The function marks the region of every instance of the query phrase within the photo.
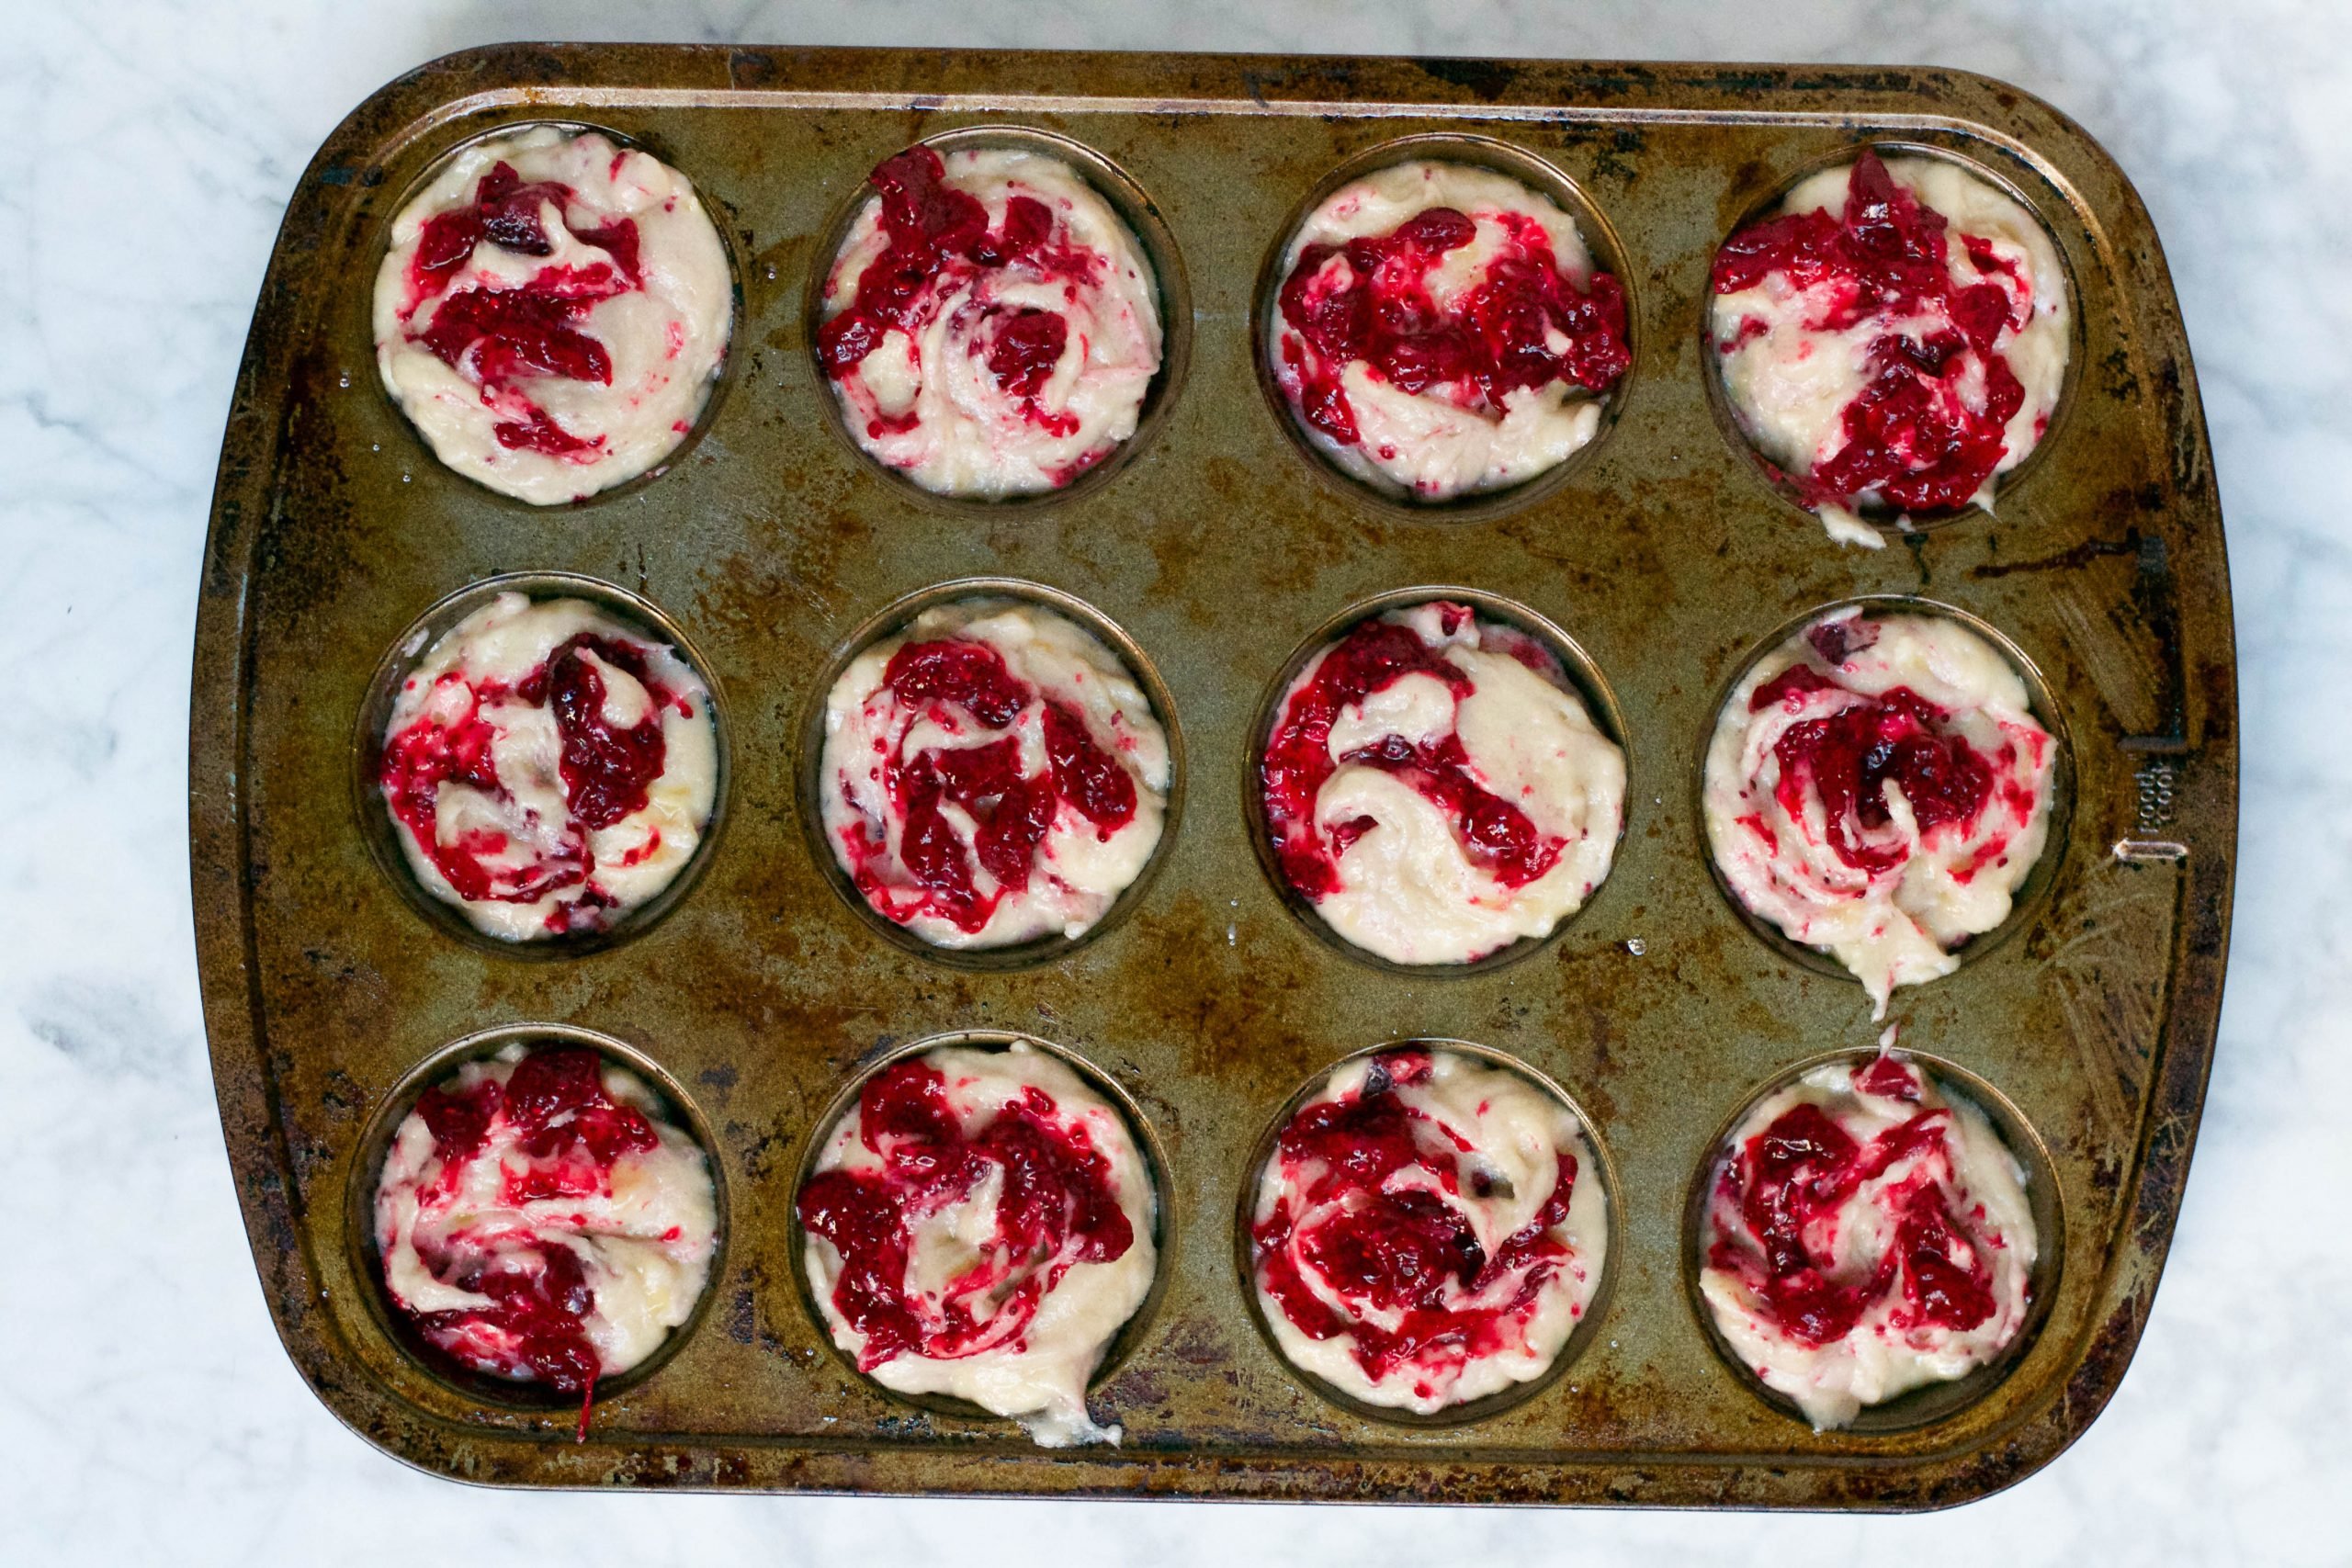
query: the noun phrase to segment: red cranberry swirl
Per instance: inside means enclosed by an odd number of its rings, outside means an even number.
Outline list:
[[[484,931],[513,941],[597,930],[666,886],[698,843],[715,796],[715,746],[705,686],[667,648],[643,639],[582,600],[532,601],[508,592],[458,624],[403,679],[382,741],[376,779],[409,858],[430,892],[458,906]]]
[[[1155,1267],[1155,1192],[1133,1137],[1117,1111],[1058,1060],[1023,1043],[1000,1050],[949,1045],[891,1064],[865,1082],[854,1108],[831,1130],[795,1207],[808,1242],[804,1262],[835,1343],[877,1381],[905,1393],[948,1393],[1022,1420],[1047,1445],[1112,1438],[1087,1415],[1085,1387],[1109,1344],[1148,1294]]]
[[[569,133],[543,125],[461,149],[398,218],[375,288],[374,334],[383,383],[443,462],[471,479],[538,505],[578,500],[650,468],[678,446],[704,405],[729,343],[734,300],[725,251],[691,186],[675,170],[594,132]]]
[[[830,694],[820,788],[828,844],[860,894],[879,915],[941,946],[998,946],[1087,930],[1141,872],[1159,839],[1170,767],[1166,737],[1142,692],[1110,649],[1073,622],[1044,608],[989,600],[939,608],[854,660]]]
[[[934,492],[987,498],[1062,488],[1134,434],[1146,391],[1161,361],[1157,288],[1133,235],[1102,198],[1064,163],[1020,149],[966,149],[946,155],[920,144],[887,159],[868,175],[874,197],[857,220],[825,283],[826,317],[817,333],[817,359],[840,399],[854,439],[877,459]]]

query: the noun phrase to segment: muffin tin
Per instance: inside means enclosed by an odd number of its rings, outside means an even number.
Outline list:
[[[1983,1495],[2048,1463],[2111,1395],[2139,1336],[2177,1209],[2212,1048],[2228,931],[2236,778],[2233,655],[2221,515],[2178,310],[2145,212],[2113,163],[2064,116],[1997,82],[1938,70],[513,45],[449,57],[387,86],[333,133],[297,188],[261,296],[226,434],[200,596],[191,725],[191,855],[207,1018],[224,1131],[264,1290],[290,1355],[330,1409],[387,1452],[468,1481],[529,1485],[1921,1508]],[[1860,596],[1924,599],[1981,619],[2007,638],[2071,745],[2070,818],[2011,933],[1947,979],[1896,994],[1904,1043],[1980,1079],[2031,1148],[2062,1224],[2039,1330],[1998,1377],[1910,1418],[1816,1434],[1724,1365],[1689,1297],[1688,1195],[1733,1114],[1800,1064],[1876,1038],[1863,988],[1757,938],[1712,882],[1693,775],[1717,699],[1744,660],[1796,618]],[[1166,1198],[1157,1300],[1093,1393],[1124,1447],[1041,1451],[1012,1422],[899,1401],[856,1376],[829,1347],[797,1280],[795,1183],[847,1085],[908,1041],[1035,1035],[1111,1079],[1154,1151]],[[1834,547],[1720,423],[1701,335],[1713,246],[1792,176],[1864,141],[1928,148],[1978,164],[2041,214],[2070,266],[2081,324],[2067,406],[1998,502],[1870,553]],[[1120,629],[1159,678],[1192,775],[1150,879],[1093,941],[978,968],[891,942],[835,890],[803,826],[808,714],[854,631],[909,596],[965,578],[1020,579],[1076,598]],[[1410,1425],[1330,1404],[1272,1354],[1255,1325],[1233,1234],[1258,1139],[1296,1088],[1364,1048],[1404,1038],[1457,1039],[1514,1059],[1570,1095],[1613,1173],[1609,1296],[1555,1380],[1506,1408]],[[1441,974],[1358,963],[1287,908],[1253,841],[1248,752],[1283,664],[1350,608],[1413,584],[1457,584],[1538,616],[1586,656],[1570,666],[1630,754],[1629,816],[1613,872],[1569,926],[1511,962]],[[694,440],[658,475],[567,508],[527,508],[441,468],[380,390],[368,334],[368,286],[401,195],[455,144],[532,118],[598,125],[687,174],[729,241],[742,300],[726,377]],[[571,572],[634,596],[724,694],[729,777],[696,879],[616,942],[526,957],[425,918],[377,843],[353,760],[378,663],[450,595],[507,572]],[[1586,237],[1627,284],[1637,360],[1599,438],[1559,474],[1458,509],[1385,504],[1300,448],[1254,363],[1270,253],[1332,172],[1409,137],[1483,137],[1549,164],[1609,230]],[[909,141],[983,126],[1073,140],[1148,207],[1170,323],[1169,367],[1133,451],[1063,494],[999,508],[938,502],[877,468],[843,438],[808,350],[809,294],[868,168]],[[708,1297],[655,1365],[602,1392],[585,1443],[554,1403],[454,1378],[418,1357],[386,1313],[363,1224],[377,1157],[424,1065],[480,1048],[481,1032],[582,1038],[640,1063],[712,1152],[726,1235]]]

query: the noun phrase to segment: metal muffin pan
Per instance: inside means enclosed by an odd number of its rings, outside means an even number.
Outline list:
[[[2063,115],[1995,81],[1938,70],[514,45],[449,57],[388,85],[333,133],[297,188],[259,302],[225,439],[200,600],[191,726],[191,853],[207,1018],[224,1131],[264,1290],[291,1357],[330,1409],[386,1451],[451,1476],[502,1484],[1919,1508],[1981,1496],[2048,1463],[2109,1397],[2137,1341],[2177,1212],[2211,1054],[2226,944],[2235,824],[2235,674],[2221,517],[2182,326],[2148,217],[2113,163]],[[2071,823],[2012,931],[1943,981],[1896,994],[1905,1043],[1983,1081],[2045,1167],[2063,1231],[2040,1330],[1973,1398],[1887,1428],[1815,1434],[1723,1364],[1689,1296],[1687,1201],[1732,1114],[1795,1066],[1876,1037],[1861,987],[1758,940],[1715,886],[1695,808],[1697,748],[1736,670],[1792,619],[1873,594],[1926,599],[1982,620],[2011,643],[2071,743]],[[909,1041],[1030,1034],[1077,1056],[1126,1095],[1164,1182],[1159,1296],[1094,1393],[1123,1448],[1040,1451],[1012,1423],[894,1399],[831,1351],[797,1280],[794,1189],[827,1113],[871,1063]],[[1296,1088],[1367,1046],[1409,1038],[1461,1040],[1515,1060],[1568,1093],[1612,1170],[1609,1297],[1557,1378],[1510,1407],[1423,1427],[1337,1407],[1272,1355],[1238,1276],[1234,1218],[1261,1135]],[[1559,627],[1629,753],[1628,821],[1612,873],[1566,930],[1510,963],[1443,975],[1358,963],[1291,911],[1261,865],[1244,779],[1271,682],[1349,608],[1413,584],[1459,584]],[[833,888],[803,822],[809,708],[856,629],[912,594],[970,578],[1015,579],[1076,598],[1123,633],[1203,785],[1177,806],[1155,876],[1096,940],[1007,966],[963,967],[891,942]],[[2071,270],[2080,326],[2068,406],[1997,502],[1871,553],[1834,548],[1722,424],[1701,331],[1714,246],[1792,177],[1867,142],[1936,149],[1977,162],[2041,214]],[[730,773],[698,880],[628,941],[526,961],[426,917],[369,845],[361,711],[383,652],[446,597],[505,572],[573,572],[638,595],[724,698]],[[686,173],[729,240],[743,296],[722,397],[667,471],[573,507],[527,508],[441,468],[379,389],[368,295],[401,196],[455,144],[537,118],[600,126]],[[879,469],[845,440],[808,350],[809,298],[872,164],[907,143],[978,126],[1069,138],[1154,213],[1172,345],[1148,440],[1046,504],[944,505]],[[1257,363],[1266,276],[1306,200],[1339,168],[1423,134],[1484,137],[1557,170],[1628,288],[1637,359],[1601,435],[1562,473],[1461,509],[1386,504],[1300,448]],[[415,1355],[384,1309],[363,1226],[382,1136],[426,1064],[514,1026],[588,1031],[642,1060],[707,1143],[726,1207],[724,1254],[701,1312],[648,1372],[616,1382],[579,1445],[571,1410],[469,1384]]]

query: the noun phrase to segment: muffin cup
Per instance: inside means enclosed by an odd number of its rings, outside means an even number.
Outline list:
[[[443,597],[416,618],[380,659],[359,705],[350,748],[350,778],[356,826],[379,867],[410,907],[430,924],[460,942],[500,955],[535,961],[577,958],[628,942],[655,927],[688,896],[715,854],[728,812],[730,773],[728,702],[712,668],[676,622],[645,598],[601,580],[564,571],[516,571],[479,580]],[[411,865],[378,780],[387,726],[403,680],[436,642],[463,620],[504,592],[521,592],[535,603],[572,597],[590,603],[655,641],[664,643],[705,682],[714,734],[715,773],[712,809],[693,854],[661,892],[601,928],[525,941],[507,941],[480,930],[458,907],[426,889]]]
[[[1490,1047],[1461,1040],[1420,1037],[1393,1040],[1346,1055],[1314,1075],[1292,1094],[1263,1129],[1250,1153],[1235,1212],[1233,1250],[1238,1285],[1251,1322],[1271,1355],[1289,1377],[1331,1405],[1364,1420],[1418,1429],[1459,1427],[1483,1421],[1536,1398],[1553,1386],[1592,1343],[1608,1311],[1625,1242],[1621,1190],[1613,1160],[1594,1122],[1574,1099],[1553,1079],[1520,1059]],[[1516,1076],[1572,1112],[1593,1156],[1594,1169],[1578,1177],[1600,1180],[1606,1209],[1606,1251],[1599,1278],[1576,1325],[1549,1365],[1536,1377],[1482,1397],[1428,1414],[1370,1403],[1337,1387],[1290,1360],[1271,1325],[1259,1290],[1253,1234],[1261,1186],[1283,1131],[1337,1072],[1355,1062],[1408,1049],[1454,1055]]]
[[[1758,642],[1741,660],[1711,705],[1695,750],[1690,796],[1696,848],[1720,897],[1745,926],[1784,959],[1814,973],[1860,984],[1860,978],[1827,951],[1798,942],[1771,921],[1749,909],[1730,885],[1717,862],[1708,834],[1705,794],[1707,759],[1722,712],[1751,669],[1814,623],[1837,611],[1859,606],[1869,617],[1912,614],[1958,622],[1996,649],[2026,684],[2030,714],[2049,732],[2054,743],[2045,841],[2033,865],[2013,895],[2008,914],[1999,924],[1947,950],[1965,965],[1995,949],[2034,919],[2064,864],[2074,815],[2076,777],[2070,732],[2052,688],[2035,662],[2009,637],[1976,615],[1939,602],[1909,594],[1867,594],[1820,604],[1785,621]]]
[[[655,1377],[699,1331],[729,1265],[729,1191],[710,1124],[682,1086],[647,1053],[609,1035],[560,1022],[519,1022],[486,1029],[437,1048],[410,1070],[383,1096],[360,1137],[345,1191],[345,1228],[349,1274],[361,1284],[369,1317],[378,1330],[430,1379],[461,1398],[488,1408],[549,1417],[549,1427],[571,1431],[585,1399],[601,1405],[620,1399]],[[624,1371],[598,1378],[589,1394],[563,1392],[541,1382],[507,1379],[469,1368],[425,1339],[407,1313],[395,1304],[387,1285],[375,1232],[375,1200],[384,1165],[399,1128],[425,1090],[446,1080],[468,1063],[487,1059],[514,1044],[586,1046],[641,1080],[659,1100],[660,1118],[689,1134],[703,1154],[710,1175],[717,1224],[706,1283],[690,1314],[644,1359]]]
[[[1152,273],[1159,304],[1162,339],[1160,366],[1147,387],[1135,431],[1099,461],[1058,489],[994,498],[949,495],[927,489],[860,446],[818,351],[820,329],[826,319],[826,286],[862,210],[876,192],[862,180],[820,231],[803,292],[802,333],[809,358],[809,372],[825,424],[865,468],[880,473],[896,490],[924,505],[978,521],[1054,506],[1091,494],[1111,483],[1119,471],[1152,443],[1168,422],[1189,371],[1193,348],[1193,304],[1182,255],[1158,206],[1131,175],[1106,156],[1069,137],[1019,125],[984,124],[959,128],[922,139],[911,145],[929,147],[944,159],[956,152],[991,149],[1032,152],[1064,164],[1108,205],[1135,240]]]
[[[1261,769],[1290,686],[1317,656],[1357,626],[1388,612],[1442,600],[1463,604],[1481,618],[1510,626],[1534,637],[1559,659],[1569,683],[1599,731],[1624,755],[1630,780],[1634,759],[1623,713],[1612,690],[1590,656],[1558,625],[1519,602],[1483,590],[1442,585],[1395,589],[1358,602],[1328,620],[1301,642],[1270,682],[1259,704],[1240,780],[1243,817],[1258,862],[1275,896],[1317,939],[1351,960],[1391,974],[1427,979],[1482,974],[1521,962],[1555,942],[1603,897],[1610,882],[1606,876],[1583,903],[1542,937],[1524,937],[1469,963],[1408,964],[1386,959],[1349,941],[1321,918],[1314,902],[1292,886],[1283,870],[1265,811]],[[1629,793],[1612,852],[1622,848],[1634,805]]]
[[[1984,1078],[1951,1061],[1904,1047],[1898,1053],[1951,1096],[1981,1110],[2026,1175],[2025,1189],[2036,1232],[2037,1255],[2029,1277],[2029,1307],[2017,1335],[1997,1356],[1960,1379],[1926,1384],[1861,1410],[1854,1420],[1836,1431],[1865,1438],[1909,1431],[1955,1416],[1995,1389],[2030,1352],[2057,1298],[2066,1247],[2064,1203],[2049,1149],[2018,1109]],[[1795,1400],[1767,1385],[1726,1341],[1700,1287],[1710,1241],[1709,1209],[1715,1176],[1733,1153],[1731,1138],[1758,1103],[1817,1068],[1828,1066],[1865,1066],[1880,1055],[1876,1049],[1846,1049],[1815,1055],[1791,1066],[1743,1098],[1709,1142],[1686,1199],[1682,1226],[1681,1261],[1686,1297],[1712,1349],[1729,1374],[1773,1408],[1808,1427],[1812,1425]]]
[[[1261,265],[1252,296],[1251,346],[1259,384],[1283,432],[1320,479],[1351,503],[1394,518],[1421,522],[1472,523],[1488,521],[1538,503],[1566,484],[1609,439],[1640,372],[1643,339],[1638,286],[1623,243],[1608,218],[1577,183],[1554,164],[1511,141],[1464,132],[1428,132],[1381,142],[1337,164],[1290,210]],[[1421,501],[1345,472],[1310,434],[1279,382],[1274,367],[1281,290],[1287,275],[1283,257],[1306,222],[1324,202],[1348,184],[1388,167],[1417,162],[1464,164],[1498,173],[1549,199],[1573,219],[1590,257],[1593,273],[1614,276],[1625,293],[1627,346],[1633,360],[1623,375],[1598,398],[1601,421],[1589,440],[1555,465],[1513,485],[1477,491],[1442,500]]]
[[[2042,464],[2043,455],[2062,439],[2066,420],[2075,400],[2087,344],[2079,291],[2066,248],[2059,243],[2045,205],[1980,161],[1952,148],[1933,143],[1873,139],[1839,149],[1803,163],[1751,203],[1724,240],[1775,215],[1795,187],[1816,175],[1852,164],[1865,150],[1885,158],[1929,158],[1958,167],[2018,204],[2043,229],[2065,275],[2068,309],[2068,357],[2060,393],[2033,447],[2017,465],[1992,479],[1996,503],[2019,487]],[[1819,520],[1796,480],[1753,444],[1724,382],[1721,359],[1714,350],[1713,322],[1714,296],[1711,277],[1702,281],[1697,329],[1700,364],[1710,409],[1724,437],[1771,490],[1817,527]],[[1920,535],[1969,515],[1991,511],[1973,501],[1957,507],[1907,514],[1883,504],[1851,508],[1857,516],[1889,540]]]
[[[887,1401],[940,1416],[1001,1426],[1011,1419],[961,1397],[938,1393],[908,1393],[890,1388],[856,1366],[854,1358],[837,1344],[807,1265],[809,1238],[797,1217],[797,1201],[843,1117],[857,1114],[860,1095],[866,1083],[891,1066],[945,1047],[1002,1051],[1017,1043],[1065,1065],[1119,1114],[1136,1147],[1153,1190],[1155,1267],[1151,1285],[1140,1304],[1112,1337],[1086,1383],[1090,1396],[1110,1382],[1149,1333],[1173,1269],[1168,1252],[1178,1227],[1170,1161],[1155,1127],[1139,1104],[1114,1079],[1075,1051],[1029,1034],[1002,1030],[969,1030],[943,1033],[883,1048],[872,1054],[843,1084],[815,1119],[793,1185],[789,1261],[795,1290],[815,1332],[840,1365]]]
[[[622,149],[644,152],[687,176],[717,234],[729,268],[730,304],[727,346],[689,430],[660,461],[626,479],[567,502],[540,505],[509,494],[446,464],[383,383],[371,357],[369,372],[378,391],[397,416],[399,426],[415,451],[412,472],[447,474],[460,479],[491,502],[521,516],[555,517],[634,495],[687,460],[717,418],[742,359],[745,315],[742,258],[723,210],[714,209],[714,195],[654,141],[586,120],[525,118],[484,128],[452,144],[414,178],[389,208],[370,255],[367,288],[357,292],[362,315],[361,336],[373,344],[373,283],[390,250],[393,223],[461,152],[481,142],[546,126],[574,135],[594,132]]]
[[[964,970],[1003,971],[1049,964],[1096,940],[1122,921],[1140,904],[1172,848],[1182,813],[1187,774],[1184,744],[1170,696],[1146,652],[1121,626],[1082,599],[1043,584],[1013,578],[978,577],[948,581],[904,596],[868,617],[835,649],[809,692],[800,728],[796,773],[797,809],[810,853],[829,885],[875,932],[900,950]],[[1005,946],[951,948],[933,943],[876,910],[844,867],[826,829],[821,805],[829,696],[850,665],[870,646],[904,630],[927,609],[975,600],[1002,600],[1026,604],[1060,615],[1090,633],[1115,656],[1142,690],[1168,740],[1170,778],[1159,840],[1134,881],[1119,893],[1101,918],[1076,937],[1055,933]]]

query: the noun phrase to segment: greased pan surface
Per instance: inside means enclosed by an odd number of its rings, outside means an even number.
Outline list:
[[[503,1484],[1917,1508],[1979,1496],[2046,1464],[2111,1395],[2139,1337],[2177,1210],[2212,1048],[2228,930],[2237,768],[2233,653],[2222,524],[2186,340],[2149,219],[2113,163],[2064,117],[1996,82],[1932,70],[518,45],[449,57],[387,86],[334,132],[296,190],[261,296],[225,440],[199,605],[191,737],[192,863],[207,1016],[222,1120],[255,1259],[288,1351],[331,1409],[387,1452],[455,1477]],[[1859,595],[1917,596],[1983,619],[2028,659],[2072,748],[2072,823],[2015,929],[1939,983],[1897,994],[1904,1042],[1997,1090],[2052,1178],[2064,1235],[2041,1328],[2006,1378],[1971,1404],[1863,1431],[1814,1434],[1719,1361],[1690,1303],[1682,1218],[1711,1140],[1766,1081],[1876,1037],[1862,987],[1758,940],[1711,880],[1693,780],[1716,700],[1747,656],[1794,615]],[[819,1115],[871,1057],[910,1040],[964,1031],[1039,1036],[1124,1089],[1166,1165],[1161,1292],[1093,1401],[1123,1448],[1040,1451],[1011,1423],[891,1401],[831,1353],[795,1280],[792,1190]],[[1079,598],[1130,637],[1165,685],[1186,747],[1188,788],[1159,871],[1127,916],[1076,949],[1020,968],[953,967],[887,942],[830,886],[798,820],[804,721],[850,631],[906,594],[970,576],[1027,580]],[[1408,1036],[1461,1039],[1518,1059],[1575,1097],[1613,1167],[1621,1236],[1603,1319],[1564,1376],[1489,1418],[1448,1426],[1385,1423],[1327,1403],[1272,1355],[1245,1304],[1232,1228],[1253,1148],[1293,1092],[1351,1052]],[[1267,685],[1317,628],[1359,600],[1435,583],[1500,596],[1561,629],[1589,658],[1630,755],[1629,819],[1613,874],[1562,934],[1515,962],[1437,978],[1361,964],[1307,930],[1261,871],[1240,784]],[[1998,506],[1870,553],[1836,547],[1761,475],[1714,412],[1699,332],[1714,245],[1792,178],[1867,139],[1957,152],[2012,187],[2043,216],[2073,273],[2080,326],[2069,402]],[[732,778],[700,880],[644,932],[581,956],[521,962],[423,919],[372,852],[355,807],[353,735],[379,660],[431,605],[500,572],[579,572],[637,593],[684,632],[722,694]],[[1148,439],[1082,494],[992,511],[935,503],[878,470],[840,437],[806,342],[806,296],[826,235],[874,163],[910,141],[978,124],[1070,137],[1135,185],[1164,224],[1192,303]],[[1552,164],[1607,226],[1588,237],[1629,286],[1637,362],[1604,434],[1563,479],[1519,503],[1415,516],[1336,484],[1300,452],[1260,388],[1251,333],[1263,266],[1298,204],[1340,163],[1389,140],[1436,131],[1487,137]],[[742,301],[721,400],[666,473],[584,505],[539,512],[491,494],[436,464],[380,390],[370,349],[368,294],[391,216],[438,155],[492,127],[537,118],[593,124],[637,141],[688,174],[731,245]],[[670,1358],[613,1390],[578,1446],[571,1412],[460,1387],[412,1359],[382,1321],[354,1192],[420,1064],[485,1029],[568,1025],[640,1055],[710,1140],[728,1223],[711,1299]]]

